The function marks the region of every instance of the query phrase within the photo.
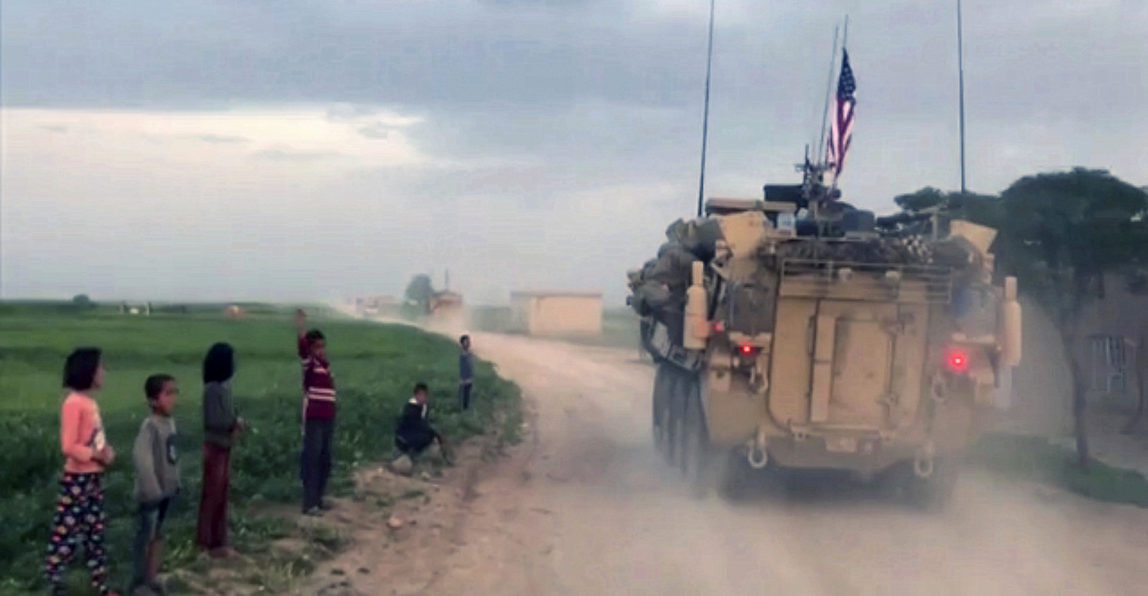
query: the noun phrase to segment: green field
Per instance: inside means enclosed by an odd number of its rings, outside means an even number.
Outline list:
[[[246,304],[247,316],[236,321],[223,317],[223,305],[154,307],[152,317],[119,315],[114,307],[80,308],[67,304],[0,303],[0,514],[0,594],[42,588],[41,569],[61,461],[58,440],[58,408],[64,392],[60,387],[61,368],[68,351],[79,345],[102,347],[108,379],[98,397],[109,438],[121,456],[107,475],[108,536],[114,584],[121,587],[128,576],[132,519],[130,447],[146,408],[142,386],[148,374],[164,372],[176,375],[182,392],[176,415],[181,437],[183,492],[169,526],[168,567],[188,564],[196,556],[191,540],[198,501],[202,435],[200,364],[211,343],[225,340],[235,347],[238,367],[233,386],[240,413],[255,427],[234,450],[232,464],[233,538],[239,548],[257,548],[274,525],[256,514],[270,503],[296,503],[299,494],[298,451],[300,440],[300,374],[290,309]],[[392,454],[393,422],[416,381],[429,383],[436,424],[454,441],[483,432],[498,433],[500,440],[516,441],[521,421],[519,392],[514,385],[498,378],[486,362],[477,367],[476,409],[462,417],[455,404],[457,349],[451,341],[412,328],[358,323],[329,314],[311,319],[326,335],[340,402],[335,451],[335,491],[348,490],[353,467]],[[73,561],[73,574],[82,577],[82,560]]]

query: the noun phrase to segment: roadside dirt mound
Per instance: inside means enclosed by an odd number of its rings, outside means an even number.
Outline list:
[[[419,594],[428,592],[448,567],[446,560],[470,545],[464,531],[473,501],[480,495],[479,486],[482,479],[523,461],[529,451],[529,442],[506,450],[499,450],[497,437],[485,436],[468,440],[456,449],[452,467],[431,468],[419,463],[411,477],[400,476],[388,470],[385,465],[373,465],[356,473],[355,496],[334,511],[332,521],[323,520],[342,531],[346,544],[337,556],[318,565],[312,575],[288,593],[348,596],[363,594]]]

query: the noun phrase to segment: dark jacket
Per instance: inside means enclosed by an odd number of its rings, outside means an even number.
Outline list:
[[[429,424],[427,420],[428,405],[419,405],[413,398],[405,404],[399,419],[396,430],[396,444],[402,451],[413,450],[420,451],[431,443],[438,434]]]
[[[229,448],[232,443],[233,431],[237,423],[237,414],[229,383],[212,382],[207,384],[204,389],[203,406],[203,417],[205,441],[221,447]]]
[[[473,383],[474,374],[473,353],[469,352],[462,352],[459,357],[459,371],[460,383],[465,384],[469,384]]]

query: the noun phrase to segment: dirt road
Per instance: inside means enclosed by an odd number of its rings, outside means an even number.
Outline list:
[[[797,496],[769,492],[734,504],[712,497],[702,501],[691,499],[680,480],[652,451],[649,428],[649,402],[653,371],[632,353],[495,335],[476,336],[476,351],[524,388],[534,421],[527,441],[501,461],[452,472],[433,488],[434,495],[405,513],[422,523],[397,533],[365,523],[356,536],[356,548],[318,571],[321,581],[330,570],[370,568],[371,575],[342,584],[344,592],[390,594],[915,594],[1138,594],[1148,590],[1148,512],[1131,507],[1100,504],[1047,488],[1003,482],[974,472],[964,475],[950,511],[936,515],[921,514],[863,487],[837,483],[822,490],[804,490]]]

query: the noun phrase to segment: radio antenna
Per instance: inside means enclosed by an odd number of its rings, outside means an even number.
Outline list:
[[[701,160],[698,196],[697,203],[697,216],[701,217],[703,213],[703,203],[706,166],[706,155],[708,131],[708,117],[710,97],[710,89],[713,43],[715,0],[710,0],[710,8],[706,74],[702,137]]]

